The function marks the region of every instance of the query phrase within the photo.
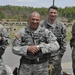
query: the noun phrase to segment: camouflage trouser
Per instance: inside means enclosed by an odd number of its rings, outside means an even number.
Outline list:
[[[50,68],[49,69],[51,73],[49,74],[56,75],[60,75],[61,73],[62,68],[61,65],[61,57],[58,55],[54,56],[51,56],[50,61],[49,59],[49,64],[54,66]]]
[[[47,62],[39,64],[24,64],[22,63],[20,67],[19,74],[17,75],[49,75],[48,72],[48,64],[49,66],[48,62],[47,60]]]
[[[72,66],[74,75],[75,75],[75,47],[73,47],[72,54]]]

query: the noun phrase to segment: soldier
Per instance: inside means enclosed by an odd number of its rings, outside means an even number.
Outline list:
[[[72,27],[72,38],[70,40],[70,46],[72,49],[72,66],[74,75],[75,75],[75,22]]]
[[[48,30],[53,32],[57,38],[57,40],[60,46],[60,50],[59,48],[58,52],[53,53],[50,55],[49,64],[53,65],[53,75],[60,75],[62,67],[61,69],[61,60],[63,56],[66,49],[66,28],[63,24],[63,23],[57,20],[58,12],[58,8],[55,6],[51,6],[50,8],[49,6],[48,13],[48,19],[43,21],[42,23],[41,21],[41,26],[44,28],[48,29]]]
[[[5,69],[5,67],[3,63],[2,56],[4,53],[6,48],[9,44],[9,39],[10,41],[9,35],[6,29],[4,29],[4,28],[0,23],[0,75],[8,75],[5,73],[7,73]]]
[[[55,51],[55,52],[59,49],[59,45],[57,41],[56,42],[56,38],[51,31],[47,31],[49,30],[43,28],[39,26],[40,20],[40,14],[37,12],[35,11],[31,13],[29,19],[29,25],[25,28],[21,29],[17,34],[16,32],[15,38],[13,42],[13,45],[12,50],[14,54],[22,56],[21,57],[20,62],[19,71],[18,75],[48,75],[48,64],[49,66],[48,61],[48,54],[50,54],[50,53]]]

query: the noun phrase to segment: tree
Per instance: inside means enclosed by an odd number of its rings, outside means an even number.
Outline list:
[[[5,19],[5,16],[0,10],[0,19],[1,21],[4,17]]]

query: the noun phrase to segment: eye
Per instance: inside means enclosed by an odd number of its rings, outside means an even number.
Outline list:
[[[49,12],[52,14],[54,12]]]
[[[39,19],[32,19],[32,21],[39,21]]]

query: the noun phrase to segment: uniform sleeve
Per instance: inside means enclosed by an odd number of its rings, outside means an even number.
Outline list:
[[[0,35],[2,38],[2,40],[0,42],[2,42],[2,45],[6,45],[5,46],[9,45],[10,41],[9,33],[7,31],[0,23]]]
[[[17,55],[24,56],[27,54],[27,50],[28,46],[27,45],[23,46],[21,46],[21,37],[17,38],[15,37],[12,44],[13,48],[12,46],[12,52]],[[24,35],[24,29],[20,30],[17,34],[21,35],[20,36]]]
[[[9,34],[5,28],[4,30],[4,27],[0,25],[0,38],[1,36],[0,45],[0,55],[1,57],[4,53],[6,48],[9,44],[9,39],[10,41]]]
[[[75,22],[72,27],[72,37],[75,37]]]
[[[46,33],[47,41],[49,43],[42,43],[39,45],[41,49],[43,54],[54,52],[58,51],[59,47],[60,47],[57,41],[56,42],[56,38],[54,34],[50,31],[47,31],[46,29]]]
[[[56,40],[56,38],[53,34],[53,33],[46,30],[45,33],[46,38],[48,42],[49,43],[42,42],[39,44],[39,48],[40,47],[43,54],[50,53],[58,50],[59,49],[59,45]],[[16,36],[13,42],[13,46],[12,49],[13,53],[21,56],[26,56],[27,55],[27,51],[28,45],[23,46],[19,45],[21,44],[21,38],[17,39]],[[18,33],[22,36],[24,32],[22,34],[23,29],[22,31]]]
[[[6,29],[3,29],[3,34],[2,32],[3,37],[2,35],[3,41],[3,43],[4,41],[6,46],[10,44],[10,38],[9,34]]]
[[[65,51],[66,51],[67,39],[66,40],[67,34],[65,25],[62,24],[62,40],[60,53],[62,57]]]
[[[74,42],[75,38],[75,22],[72,27],[72,32],[71,30],[72,36],[70,40],[70,47],[73,48],[71,47],[75,46],[75,42],[74,44],[75,40]]]

